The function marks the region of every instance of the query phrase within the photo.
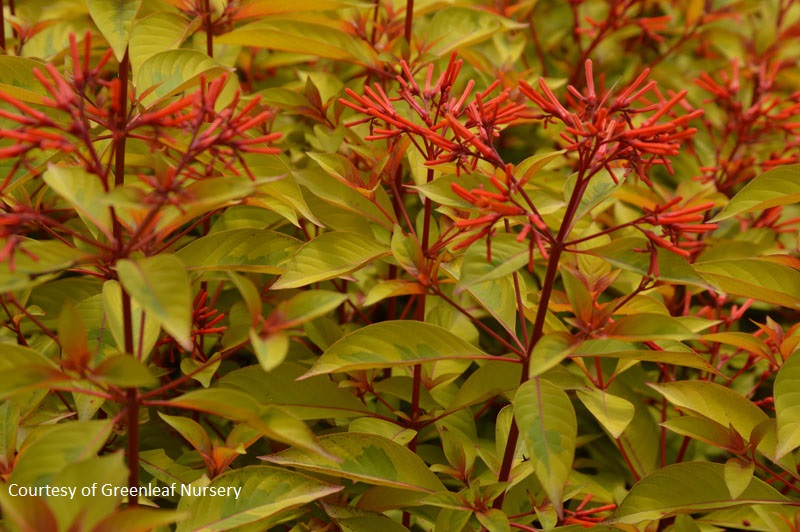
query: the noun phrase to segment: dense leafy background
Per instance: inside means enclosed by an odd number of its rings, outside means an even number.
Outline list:
[[[798,214],[800,195],[800,4],[792,0],[733,1],[247,0],[18,0],[5,8],[0,61],[0,400],[0,527],[12,530],[340,530],[350,532],[564,530],[797,530],[800,525],[800,402]],[[13,497],[9,485],[88,487],[94,484],[241,488],[242,497]]]

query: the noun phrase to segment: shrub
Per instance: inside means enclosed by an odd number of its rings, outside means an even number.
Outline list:
[[[0,504],[3,526],[13,530],[426,530],[712,530],[796,530],[800,525],[798,308],[800,304],[797,201],[800,196],[800,93],[797,82],[800,7],[794,2],[660,2],[633,0],[549,2],[300,0],[71,2],[19,2],[5,8],[0,57],[0,239],[0,307],[5,321],[0,337]]]

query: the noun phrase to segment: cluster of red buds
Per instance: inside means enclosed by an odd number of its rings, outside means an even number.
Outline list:
[[[365,140],[393,139],[405,134],[426,159],[428,165],[455,163],[458,172],[465,169],[474,170],[480,160],[487,161],[497,168],[505,165],[493,145],[501,126],[517,120],[526,107],[510,100],[511,90],[507,88],[490,99],[490,95],[500,85],[497,80],[485,90],[472,94],[474,83],[471,79],[459,96],[451,94],[462,65],[462,60],[456,60],[454,53],[447,66],[434,83],[433,76],[433,65],[429,65],[424,86],[418,85],[407,62],[401,60],[402,74],[396,77],[400,87],[398,96],[389,97],[379,83],[366,88],[363,96],[345,88],[347,95],[353,100],[341,99],[341,103],[368,117],[345,124],[349,127],[366,122],[370,123],[371,134]],[[402,101],[412,112],[398,111],[395,103]],[[410,118],[409,114],[416,115],[417,120]]]
[[[227,76],[222,76],[207,83],[201,77],[199,89],[160,109],[142,113],[131,120],[128,126],[129,131],[148,126],[154,128],[156,137],[165,138],[164,128],[182,128],[192,133],[192,139],[181,159],[186,162],[206,151],[216,160],[221,161],[227,169],[237,172],[237,162],[250,178],[254,178],[243,158],[242,153],[279,154],[281,149],[268,145],[281,138],[281,133],[266,131],[274,115],[273,109],[258,109],[260,98],[255,96],[239,110],[240,94],[236,94],[231,102],[216,111],[217,102],[227,81]],[[188,178],[196,179],[207,176],[208,172],[198,174],[193,168],[180,165],[188,171]],[[204,169],[211,171],[212,163],[208,163]],[[255,135],[250,135],[253,130],[260,131]]]
[[[702,73],[695,82],[713,97],[704,103],[714,103],[723,111],[722,122],[718,127],[708,123],[707,128],[712,135],[716,164],[702,167],[701,181],[714,183],[719,191],[731,196],[736,192],[738,186],[748,181],[757,173],[775,167],[800,162],[800,91],[795,91],[787,97],[775,91],[776,78],[783,68],[789,66],[778,60],[770,61],[766,60],[756,61],[743,69],[735,58],[730,65],[730,73],[722,70],[716,79],[707,73]],[[760,150],[753,150],[750,146],[768,143],[774,147],[766,160],[759,160],[756,156]]]
[[[667,157],[677,154],[681,144],[696,133],[697,129],[685,127],[689,122],[703,114],[703,110],[695,110],[680,116],[675,116],[674,109],[685,100],[687,90],[682,90],[667,99],[658,89],[655,80],[646,81],[650,71],[646,68],[632,83],[612,97],[610,91],[597,93],[590,59],[585,62],[586,90],[582,93],[571,85],[567,88],[571,98],[567,104],[572,110],[560,102],[542,78],[538,80],[539,91],[522,81],[519,90],[544,112],[540,116],[546,122],[560,122],[566,127],[560,136],[566,141],[566,150],[578,152],[578,170],[585,176],[591,176],[604,167],[616,181],[612,165],[624,164],[627,172],[633,169],[641,180],[652,187],[648,174],[651,166],[661,164],[671,173],[674,172]],[[637,120],[637,115],[652,113],[642,121]]]
[[[654,226],[662,227],[662,234],[658,235],[651,230],[646,230],[636,226],[648,238],[649,244],[648,249],[642,251],[649,251],[651,259],[649,273],[655,277],[659,277],[659,269],[657,259],[657,248],[664,249],[688,259],[700,252],[706,244],[700,237],[706,233],[717,229],[718,225],[714,223],[706,223],[704,213],[715,207],[714,202],[704,202],[700,204],[687,206],[675,209],[682,202],[683,198],[678,196],[652,209],[644,209],[648,213],[639,220]],[[689,234],[698,238],[687,238]]]

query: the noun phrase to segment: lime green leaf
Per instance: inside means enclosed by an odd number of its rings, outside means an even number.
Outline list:
[[[501,32],[523,27],[522,25],[489,12],[481,10],[458,7],[450,7],[438,11],[425,29],[425,35],[430,47],[426,51],[439,57],[446,55],[459,48],[466,47],[482,42]]]
[[[283,328],[288,328],[297,326],[329,313],[348,299],[348,295],[337,292],[324,290],[308,290],[299,293],[280,303],[270,317]]]
[[[287,511],[340,491],[343,486],[334,486],[304,475],[286,470],[267,466],[251,466],[225,473],[217,477],[205,488],[207,493],[220,494],[216,496],[182,496],[177,509],[187,513],[189,517],[178,524],[177,532],[186,532],[200,530],[227,530],[246,525],[258,525],[261,530],[267,530],[278,521],[274,518]],[[202,490],[203,486],[197,486],[193,489]]]
[[[48,386],[48,381],[63,378],[52,361],[37,351],[31,348],[8,343],[0,343],[0,373],[3,377],[0,381],[0,399],[5,399],[13,395],[35,388]]]
[[[372,434],[346,433],[338,433],[320,437],[318,442],[327,452],[339,460],[321,457],[303,450],[292,448],[261,458],[276,464],[304,469],[372,484],[418,491],[443,491],[444,487],[436,476],[428,468],[419,456],[402,446],[388,439]]]
[[[212,452],[212,447],[210,439],[205,429],[193,419],[179,416],[171,416],[159,412],[158,415],[162,419],[182,436],[205,458],[210,457]]]
[[[736,450],[741,448],[744,440],[733,430],[709,419],[691,416],[680,416],[668,420],[661,423],[662,426],[678,434],[689,437],[716,447],[732,451]]]
[[[9,261],[3,261],[0,265],[0,292],[20,290],[48,280],[45,274],[52,273],[57,273],[76,265],[86,254],[82,251],[56,240],[46,240],[38,241],[20,237],[18,247],[22,246],[29,254],[18,252],[14,254],[14,270],[11,270]],[[36,257],[35,261],[32,257]]]
[[[44,96],[52,97],[33,74],[33,68],[43,70],[44,65],[39,61],[30,58],[7,55],[1,55],[0,60],[0,90],[12,97],[28,103],[41,103]]]
[[[114,0],[92,0],[87,2],[90,15],[112,49],[118,62],[121,62],[126,51],[130,37],[135,17],[141,5],[141,0],[128,0],[124,1]]]
[[[182,262],[177,256],[168,254],[162,254],[152,257],[136,260],[121,260],[116,264],[120,282],[133,299],[138,302],[147,313],[158,320],[163,328],[186,350],[191,350],[192,298],[189,280]]]
[[[355,331],[345,336],[324,352],[309,371],[301,378],[306,378],[321,374],[366,369],[384,368],[395,366],[406,366],[445,359],[484,358],[488,355],[444,328],[424,322],[399,320],[375,323]]]
[[[215,42],[222,44],[235,44],[303,54],[308,54],[325,58],[343,60],[365,65],[374,64],[373,52],[362,41],[355,39],[341,29],[325,25],[288,19],[267,19],[250,23],[216,38]]]
[[[775,379],[774,390],[774,395],[777,421],[778,439],[776,450],[776,460],[800,446],[800,355],[796,351],[792,356],[788,357],[779,370]]]
[[[497,279],[511,274],[527,264],[531,255],[528,242],[518,242],[515,236],[510,234],[500,234],[491,239],[491,261],[487,260],[487,251],[485,242],[482,240],[470,246],[463,258],[460,278],[458,284],[458,289],[463,290],[474,284]]]
[[[695,270],[710,282],[716,285],[722,291],[730,294],[752,298],[757,300],[793,308],[800,308],[800,271],[773,261],[761,259],[737,259],[735,260],[721,260],[695,264]]]
[[[160,509],[151,508],[141,507],[127,507],[109,516],[97,525],[91,532],[142,532],[160,529],[179,520],[186,515],[179,512]]]
[[[612,395],[602,390],[596,389],[592,389],[588,391],[584,390],[578,390],[577,395],[586,408],[590,411],[605,429],[611,434],[614,439],[619,439],[621,435],[633,419],[635,412],[635,408],[633,404],[626,399]]]
[[[666,466],[639,481],[631,490],[619,506],[611,522],[634,524],[648,520],[655,520],[684,513],[691,513],[723,508],[743,504],[778,504],[788,501],[785,497],[764,482],[754,478],[736,501],[732,499],[724,479],[724,465],[705,462],[685,462]]]
[[[167,97],[187,89],[196,83],[202,74],[209,78],[228,70],[204,53],[198,51],[186,49],[178,49],[159,52],[151,56],[142,63],[135,78],[134,84],[139,94],[152,90],[140,99],[145,107],[150,107]]]
[[[357,233],[333,231],[323,234],[302,246],[294,255],[286,266],[286,272],[272,285],[272,289],[296,288],[317,282],[334,278],[359,269],[379,258],[389,255],[391,251],[388,247]]]
[[[101,381],[121,387],[155,387],[159,382],[149,370],[146,366],[133,356],[125,354],[116,354],[105,358],[93,371],[94,375]]]
[[[263,337],[254,329],[250,329],[250,341],[257,358],[263,370],[269,372],[276,368],[284,361],[289,349],[289,336],[281,332],[273,333]]]
[[[88,334],[84,323],[80,315],[68,301],[65,303],[59,316],[57,329],[59,342],[62,350],[62,358],[68,359],[74,369],[84,369],[91,355],[89,351],[88,340]]]
[[[102,421],[75,421],[54,425],[42,425],[33,430],[28,436],[20,449],[9,483],[15,483],[26,486],[45,485],[57,474],[71,464],[93,457],[104,445],[113,428],[110,420]]]
[[[733,197],[725,208],[715,217],[710,221],[715,222],[727,219],[735,215],[764,210],[768,208],[800,202],[800,165],[795,164],[774,168],[754,178],[740,191]]]
[[[417,282],[400,279],[392,279],[378,282],[368,293],[362,304],[366,307],[373,305],[387,298],[413,294],[420,294],[426,292],[426,288]]]
[[[10,495],[5,484],[0,489],[0,503],[5,523],[12,524],[19,530],[27,532],[50,530],[59,530],[59,525],[54,514],[47,504],[47,499],[40,497],[23,497]]]
[[[572,468],[577,434],[577,420],[571,401],[562,389],[543,379],[535,378],[520,385],[514,399],[514,415],[529,452],[535,474],[559,514],[563,511],[562,500],[565,486]]]
[[[144,307],[135,299],[131,301],[132,326],[134,351],[133,355],[141,361],[147,360],[161,332],[159,322],[151,315],[146,314]],[[102,295],[106,321],[119,351],[123,353],[125,348],[122,310],[122,289],[117,281],[109,280],[104,283]]]
[[[603,331],[608,337],[628,341],[675,340],[681,341],[697,337],[694,333],[683,325],[678,319],[658,314],[641,313],[628,315],[618,318]]]
[[[163,11],[159,11],[137,20],[131,34],[129,45],[129,52],[134,78],[138,73],[139,69],[144,61],[156,53],[178,48],[183,42],[193,28],[201,23],[201,17],[197,17],[191,22],[181,14]]]
[[[750,484],[753,478],[754,468],[754,463],[751,459],[746,461],[736,457],[732,457],[724,464],[724,477],[725,483],[728,488],[731,498],[736,499],[743,493]]]
[[[759,338],[748,333],[738,332],[723,332],[719,333],[706,334],[701,337],[703,341],[716,342],[734,346],[742,349],[748,352],[759,355],[766,358],[769,350],[764,341]]]
[[[179,484],[188,484],[193,482],[203,475],[203,471],[179,464],[170,458],[163,449],[158,449],[154,450],[144,450],[139,453],[139,462],[142,468],[150,474],[156,479],[168,486],[174,483]]]
[[[713,382],[705,381],[679,381],[674,383],[648,384],[662,395],[675,406],[686,412],[712,420],[725,427],[731,424],[746,441],[755,427],[768,418],[764,412],[741,394],[729,388]]]
[[[721,374],[701,356],[687,347],[683,350],[653,350],[637,349],[636,344],[613,339],[596,339],[583,342],[577,349],[573,356],[595,356],[605,358],[615,358],[663,363],[699,369],[719,375]]]
[[[181,372],[185,375],[191,374],[192,378],[202,384],[204,388],[208,388],[222,361],[220,355],[216,354],[207,362],[203,362],[190,358],[183,358],[180,363]]]
[[[532,350],[529,369],[529,377],[537,376],[542,374],[561,363],[564,359],[575,351],[580,345],[573,342],[572,338],[568,333],[560,332],[554,332],[545,335],[538,341]]]
[[[53,497],[47,501],[59,521],[61,530],[69,530],[72,524],[74,529],[78,522],[88,530],[94,530],[94,525],[115,511],[122,501],[122,496],[100,496],[98,491],[95,495],[83,493],[82,488],[100,487],[105,484],[116,486],[124,486],[128,475],[124,460],[124,453],[118,452],[98,457],[92,457],[68,465],[50,481],[51,485],[75,488],[75,493],[70,497]]]
[[[322,501],[322,505],[329,517],[338,525],[342,532],[373,532],[377,531],[386,532],[408,532],[408,529],[390,518],[377,512],[373,512],[351,506],[344,506],[329,504]]]
[[[588,253],[604,258],[613,265],[623,269],[643,276],[647,275],[650,262],[649,254],[637,251],[637,249],[647,249],[647,239],[632,237],[616,239],[610,244],[587,250]],[[659,279],[679,284],[695,285],[704,288],[714,288],[700,276],[686,260],[674,253],[663,251],[658,253]]]
[[[3,401],[0,405],[0,466],[6,470],[10,470],[17,450],[17,438],[20,416],[20,408],[14,401]]]
[[[273,405],[262,405],[249,395],[238,390],[229,388],[211,388],[189,392],[169,402],[177,407],[206,412],[236,421],[247,423],[266,437],[305,449],[312,453],[325,455],[325,451],[317,442],[307,425],[284,409]]]
[[[485,529],[489,532],[510,532],[511,529],[508,517],[501,510],[495,509],[490,509],[480,513],[475,513],[476,518]]]
[[[234,229],[210,234],[193,241],[175,253],[190,270],[204,270],[248,272],[272,274],[279,274],[283,272],[282,266],[300,245],[299,241],[287,235],[269,230],[249,229]]]
[[[78,166],[64,167],[49,164],[47,170],[43,175],[44,182],[75,209],[94,236],[98,236],[95,228],[99,228],[110,240],[112,236],[110,209],[99,200],[105,193],[100,177],[90,173]]]
[[[305,372],[305,368],[293,363],[285,363],[269,373],[264,372],[260,366],[252,366],[231,372],[218,381],[217,386],[221,389],[237,390],[263,404],[272,404],[286,408],[301,419],[340,418],[363,415],[368,409],[348,390],[340,388],[326,376],[312,377],[301,381],[295,380]]]

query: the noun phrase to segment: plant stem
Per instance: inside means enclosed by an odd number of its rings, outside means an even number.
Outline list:
[[[535,319],[527,347],[527,352],[522,361],[522,374],[520,380],[520,386],[529,380],[530,366],[530,356],[533,349],[542,337],[549,301],[552,295],[561,255],[564,250],[564,244],[571,230],[573,220],[576,214],[587,185],[591,177],[580,172],[557,235],[551,247],[545,277],[542,284],[542,288]],[[513,417],[498,478],[498,482],[505,482],[509,480],[519,436],[519,429]],[[505,493],[501,493],[493,503],[493,508],[501,509],[504,501]]]
[[[114,182],[116,188],[124,185],[125,165],[125,155],[127,132],[127,118],[128,80],[130,64],[127,50],[118,68],[118,76],[120,84],[119,97],[117,104],[119,112],[116,118],[114,141]],[[128,488],[138,488],[139,482],[139,466],[138,462],[139,448],[139,393],[137,388],[130,388],[126,390],[125,403],[128,438],[127,449],[127,464],[129,469]],[[128,356],[135,356],[131,297],[123,287],[121,291],[124,344],[125,351]],[[125,259],[126,249],[122,237],[122,225],[115,215],[114,220],[114,234],[117,250],[116,260]],[[129,497],[128,505],[134,507],[138,505],[137,497]]]

